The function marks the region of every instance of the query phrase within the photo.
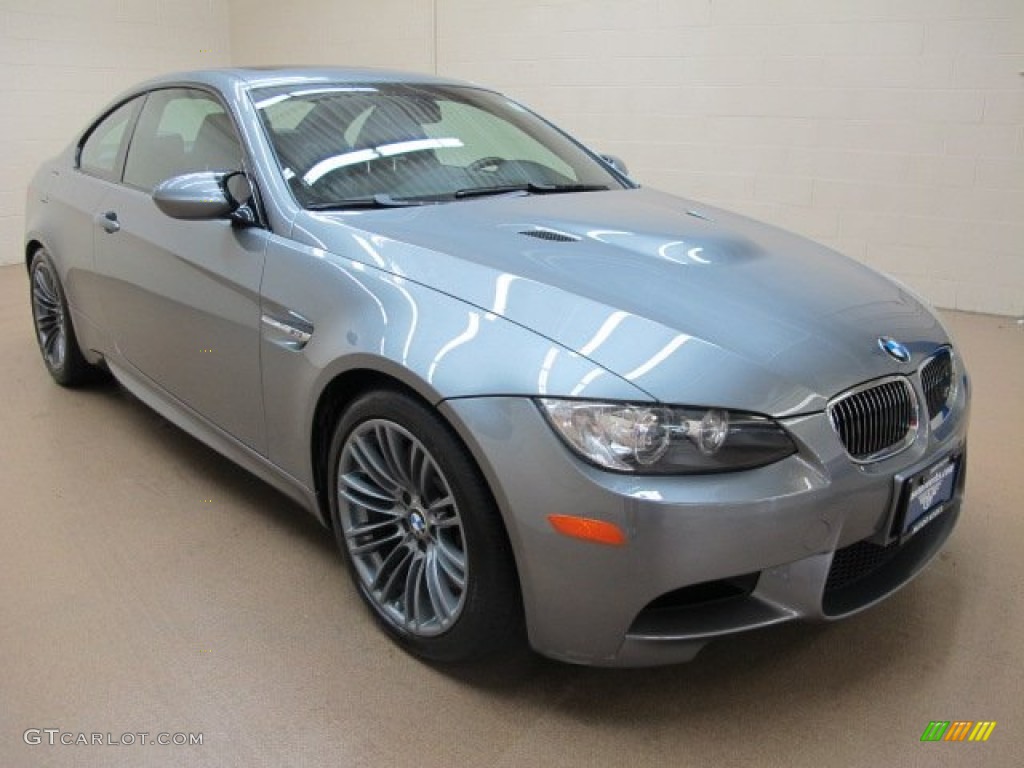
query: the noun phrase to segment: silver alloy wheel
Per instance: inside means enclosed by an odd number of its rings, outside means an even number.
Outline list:
[[[32,271],[32,302],[35,327],[40,347],[47,363],[51,369],[60,370],[64,363],[67,345],[66,320],[62,302],[57,289],[56,279],[46,261],[40,261]]]
[[[449,629],[458,618],[465,604],[468,573],[466,541],[458,505],[448,482],[432,455],[417,438],[396,422],[376,418],[361,423],[346,437],[337,466],[338,509],[345,545],[367,594],[384,617],[407,633],[423,637],[437,636]]]

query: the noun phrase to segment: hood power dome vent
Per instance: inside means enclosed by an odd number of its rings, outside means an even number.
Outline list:
[[[521,235],[533,237],[542,240],[557,242],[577,242],[582,238],[553,230],[547,229],[535,229],[520,232]]]

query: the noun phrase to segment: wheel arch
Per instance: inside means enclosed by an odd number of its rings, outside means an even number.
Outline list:
[[[403,380],[382,370],[368,367],[359,367],[342,371],[329,380],[319,394],[313,413],[309,447],[314,486],[320,517],[329,528],[333,527],[329,509],[327,474],[327,456],[335,425],[348,406],[361,396],[372,391],[389,390],[401,393],[417,400],[436,412],[469,451],[476,461],[475,453],[467,447],[461,434],[436,407],[437,401]]]
[[[330,530],[334,529],[330,506],[328,483],[328,455],[334,428],[346,408],[361,396],[372,391],[388,390],[403,394],[418,401],[433,411],[467,453],[494,505],[512,562],[520,595],[523,589],[516,535],[510,528],[510,522],[506,517],[507,501],[501,488],[496,486],[496,475],[472,440],[464,425],[447,409],[438,406],[443,400],[439,397],[430,397],[407,382],[384,371],[374,368],[362,367],[343,371],[334,376],[321,391],[314,410],[309,447],[317,511],[324,525]]]
[[[45,248],[44,244],[37,238],[31,238],[26,242],[25,249],[25,264],[27,272],[31,270],[31,263],[34,256],[38,250]]]
[[[384,371],[372,368],[356,368],[341,372],[332,378],[322,390],[314,410],[309,446],[317,511],[325,526],[333,530],[328,497],[328,453],[335,425],[347,407],[361,396],[372,391],[389,390],[406,395],[420,402],[432,410],[466,451],[490,496],[501,522],[519,579],[518,549],[515,545],[516,538],[506,517],[507,501],[501,488],[496,486],[496,475],[460,421],[452,418],[453,412],[440,406],[441,398],[432,398],[407,382]]]

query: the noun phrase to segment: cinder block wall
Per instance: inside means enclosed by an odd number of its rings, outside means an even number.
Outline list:
[[[434,71],[436,45],[435,0],[297,0],[293,3],[274,0],[230,0],[233,64],[240,65],[332,65],[371,66],[426,72]],[[499,13],[503,2],[481,2],[492,6],[495,13]]]
[[[0,0],[0,264],[22,262],[25,190],[32,174],[42,161],[60,151],[106,102],[134,83],[164,72],[208,66],[224,66],[230,64],[228,12],[227,0]]]

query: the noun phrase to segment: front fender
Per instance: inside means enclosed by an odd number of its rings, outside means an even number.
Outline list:
[[[320,249],[274,237],[269,245],[262,289],[262,313],[278,319],[299,316],[313,328],[306,344],[264,322],[261,328],[261,362],[270,460],[312,488],[315,480],[309,454],[315,413],[320,396],[337,377],[355,371],[372,371],[400,381],[433,405],[452,398],[500,395],[550,396],[647,401],[651,398],[638,388],[577,353],[504,318],[397,275]]]

